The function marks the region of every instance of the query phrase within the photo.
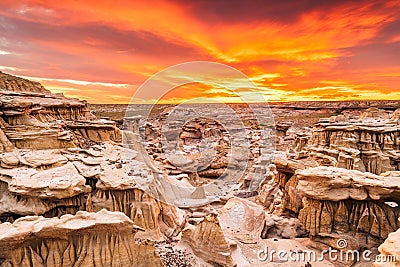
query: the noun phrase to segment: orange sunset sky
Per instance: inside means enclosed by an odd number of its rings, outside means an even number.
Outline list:
[[[323,1],[319,0],[277,1],[223,1],[219,0],[211,1],[200,0],[142,1],[115,0],[109,1],[32,1],[0,0],[0,71],[39,81],[53,92],[62,92],[67,96],[85,99],[92,103],[128,103],[135,91],[145,80],[166,67],[189,61],[213,61],[229,65],[243,72],[258,86],[258,90],[270,101],[376,99],[400,99],[400,1]],[[164,98],[166,102],[205,96],[229,101],[231,94],[223,88],[214,88],[200,85],[183,87]],[[149,91],[145,98],[155,97]]]

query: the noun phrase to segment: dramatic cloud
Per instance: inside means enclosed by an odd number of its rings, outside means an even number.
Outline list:
[[[312,0],[290,1],[238,1],[173,0],[169,1],[65,1],[61,3],[53,1],[32,0],[18,1],[2,0],[0,4],[0,70],[38,80],[51,90],[64,93],[68,96],[84,98],[94,103],[126,103],[144,81],[165,67],[188,61],[207,60],[220,62],[236,68],[248,75],[267,99],[273,101],[302,100],[381,99],[400,99],[400,1],[320,1]],[[200,83],[176,89],[162,98],[167,102],[204,97],[228,101],[237,101],[230,90]],[[143,94],[143,99],[154,98],[155,91]],[[247,93],[248,88],[235,88]]]

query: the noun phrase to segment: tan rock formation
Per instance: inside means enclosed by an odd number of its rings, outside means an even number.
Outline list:
[[[385,177],[372,174],[332,167],[317,167],[298,171],[296,173],[299,180],[297,185],[297,189],[304,196],[303,201],[303,207],[300,211],[299,218],[311,236],[316,236],[321,233],[326,234],[330,234],[334,233],[355,235],[358,239],[360,243],[369,247],[380,243],[382,239],[386,238],[389,233],[400,227],[400,224],[397,219],[400,215],[400,209],[398,204],[392,205],[387,201],[399,201],[399,187],[398,178],[394,177]]]
[[[266,215],[265,224],[263,229],[261,233],[261,238],[265,239],[268,238],[278,238],[291,239],[305,236],[306,232],[301,222],[296,218],[287,218],[267,213]]]
[[[274,159],[273,163],[276,168],[276,172],[272,175],[272,179],[267,183],[261,186],[257,200],[260,203],[270,211],[280,216],[286,209],[297,214],[302,207],[302,194],[296,189],[298,181],[296,174],[295,176],[296,171],[311,167],[317,166],[317,163],[309,159],[295,160],[279,156]]]
[[[280,122],[275,125],[277,133],[277,136],[280,137],[285,137],[289,128],[293,125],[292,124],[291,122]]]
[[[66,157],[61,154],[60,150],[50,150],[28,151],[20,151],[16,150],[12,153],[16,154],[19,161],[19,164],[27,166],[38,169],[38,168],[43,169],[47,169],[47,168],[60,166],[65,164],[69,161]]]
[[[43,127],[37,126],[16,125],[14,126],[10,126],[5,129],[5,133],[7,137],[13,145],[18,148],[25,149],[32,149],[36,150],[45,149],[61,148],[76,147],[77,145],[73,135],[70,131],[66,130],[62,130],[59,126],[45,125]]]
[[[5,179],[4,182],[8,182],[8,190],[12,193],[18,195],[22,195],[30,197],[49,198],[58,199],[69,198],[86,192],[90,192],[90,187],[85,185],[86,180],[78,172],[72,163],[67,163],[66,165],[42,171],[37,171],[34,169],[30,169],[18,168],[10,170],[0,170],[0,174],[12,178],[11,180]]]
[[[92,200],[94,211],[104,208],[113,211],[119,211],[123,212],[137,225],[148,231],[146,233],[148,237],[157,240],[166,238],[171,238],[176,234],[175,231],[179,224],[177,215],[176,208],[167,204],[160,202],[141,190],[136,188],[129,188],[131,189],[119,190],[99,190],[93,195]]]
[[[400,150],[399,135],[400,129],[396,121],[390,120],[386,112],[376,109],[369,109],[358,119],[348,119],[344,116],[340,117],[332,117],[329,119],[321,119],[314,130],[311,140],[308,143],[308,148],[310,155],[322,165],[329,166],[334,166],[379,174],[387,171],[398,170],[398,163]]]
[[[75,214],[78,210],[98,211],[105,208],[111,211],[119,211],[123,212],[155,239],[169,238],[177,234],[178,221],[176,208],[161,202],[138,188],[137,183],[137,178],[152,181],[153,177],[152,172],[143,162],[135,160],[137,152],[114,145],[104,143],[99,146],[94,146],[89,149],[71,148],[64,150],[55,149],[34,151],[30,150],[16,150],[2,155],[0,163],[7,168],[0,168],[0,181],[3,192],[0,207],[0,218],[4,221],[11,221],[21,216],[26,215],[60,216],[68,213]]]
[[[18,77],[12,76],[2,72],[0,72],[0,89],[3,90],[11,91],[16,92],[24,91],[33,92],[42,92],[46,91],[42,85],[40,83],[31,81],[29,80]]]
[[[141,229],[133,224],[123,213],[111,212],[103,210],[97,213],[79,212],[75,215],[65,215],[60,218],[27,217],[19,219],[12,224],[8,223],[0,224],[0,256],[3,260],[2,266],[66,266],[138,266],[163,266],[153,246],[135,243],[135,233]]]
[[[3,264],[15,266],[28,266],[29,262],[36,266],[94,266],[162,266],[158,257],[154,258],[154,245],[141,246],[134,244],[134,238],[166,239],[176,236],[180,231],[176,208],[163,203],[138,188],[137,179],[148,180],[150,185],[154,179],[152,170],[148,168],[141,157],[135,159],[139,152],[115,144],[122,141],[122,134],[115,122],[107,120],[94,120],[85,101],[66,98],[59,94],[55,95],[43,88],[40,84],[1,73],[0,78],[0,184],[0,221],[16,221],[15,226],[30,229],[22,216],[31,215],[41,215],[48,217],[67,215],[60,218],[46,219],[41,217],[25,219],[33,224],[34,231],[43,231],[44,235],[26,232],[30,237],[26,241],[21,237],[19,242],[13,249],[17,252],[11,255],[9,251],[3,255],[8,260]],[[96,224],[97,216],[104,216],[104,220],[111,219],[102,208],[112,211],[124,211],[130,223],[121,222],[109,227],[103,225],[103,220]],[[126,230],[133,223],[129,217],[146,231],[139,236]],[[77,232],[59,229],[64,222],[76,228]],[[1,249],[15,241],[0,238]],[[99,211],[98,215],[86,215],[80,211]],[[66,219],[76,213],[75,219]],[[121,231],[114,230],[121,225]],[[99,254],[106,258],[100,259]],[[54,247],[55,251],[49,251]]]
[[[259,239],[265,223],[265,212],[262,206],[256,204],[252,201],[235,197],[231,199],[225,204],[223,208],[218,211],[219,215],[218,216],[219,223],[226,237],[249,243]]]
[[[87,209],[85,206],[86,200],[83,194],[64,199],[45,199],[34,197],[19,195],[9,192],[8,185],[6,182],[0,181],[1,198],[0,205],[0,221],[13,221],[17,218],[26,215],[44,215],[48,217],[56,216],[60,216],[67,213],[74,214],[78,211]]]
[[[383,110],[377,109],[379,108],[371,107],[373,108],[368,108],[362,115],[361,113],[360,119],[373,119],[371,120],[380,119],[385,120],[389,118],[389,116],[387,112]]]
[[[374,263],[373,262],[372,266],[377,267],[396,267],[400,266],[400,229],[395,232],[389,234],[388,237],[382,245],[380,245],[378,249],[379,249],[380,255],[377,256]]]
[[[230,243],[227,241],[221,228],[217,217],[215,214],[211,214],[206,216],[203,221],[199,224],[195,226],[191,225],[184,229],[182,233],[182,241],[188,243],[192,249],[195,254],[206,261],[210,263],[215,264],[222,266],[235,266],[232,259]]]
[[[2,128],[0,128],[0,152],[11,152],[14,147],[12,143],[9,140],[5,134]]]
[[[67,122],[67,128],[75,130],[75,133],[82,136],[83,138],[88,139],[94,141],[109,141],[122,142],[122,134],[121,130],[116,127],[116,122],[105,120],[92,121],[81,121]]]
[[[37,170],[33,168],[21,167],[9,169],[0,168],[0,186],[2,190],[0,209],[0,217],[2,221],[7,220],[12,220],[23,215],[34,215],[59,216],[68,213],[73,214],[80,210],[86,210],[86,199],[91,190],[90,186],[86,185],[86,181],[84,177],[80,175],[72,163],[64,164],[66,165],[45,170]],[[40,161],[33,161],[37,163]]]
[[[86,101],[81,101],[77,99],[67,98],[60,94],[53,94],[38,83],[6,74],[0,73],[0,111],[2,115],[0,135],[0,151],[11,151],[12,145],[18,148],[43,149],[76,147],[85,145],[81,139],[89,139],[93,141],[112,141],[121,142],[122,137],[121,132],[116,126],[115,122],[107,121],[93,121],[94,115],[88,110]]]
[[[297,189],[303,193],[306,197],[320,200],[337,201],[349,199],[356,200],[395,200],[400,201],[400,187],[399,178],[390,176],[385,177],[366,172],[362,172],[354,170],[350,170],[334,167],[329,167],[319,166],[321,167],[310,168],[302,170],[298,170],[296,173],[298,180]]]

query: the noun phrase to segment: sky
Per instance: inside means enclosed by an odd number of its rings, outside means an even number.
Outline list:
[[[174,65],[194,61],[210,61],[228,65],[244,73],[257,87],[257,93],[262,94],[267,101],[400,99],[400,1],[350,1],[290,0],[270,1],[259,0],[247,1],[198,0],[142,1],[116,0],[58,1],[30,0],[24,1],[0,0],[0,71],[39,81],[48,89],[56,93],[62,92],[69,97],[76,97],[87,100],[91,103],[129,103],[141,85],[159,71]],[[177,87],[162,97],[160,102],[177,102],[204,97],[230,102],[238,101],[229,88],[200,83]],[[141,96],[140,101],[161,98],[150,87]],[[223,80],[227,77],[215,70],[214,78]],[[235,87],[237,92],[249,92],[248,88]]]

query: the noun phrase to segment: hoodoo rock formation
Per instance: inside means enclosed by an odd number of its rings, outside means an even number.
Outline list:
[[[76,99],[67,98],[60,94],[53,94],[38,83],[6,74],[0,72],[0,109],[1,115],[0,126],[2,129],[0,133],[0,138],[2,145],[2,151],[9,151],[14,147],[22,149],[46,149],[79,147],[84,144],[84,140],[89,139],[96,141],[106,141],[110,140],[117,141],[121,139],[121,133],[112,122],[97,121],[87,108],[87,102]]]
[[[134,225],[132,221],[122,213],[103,210],[97,213],[79,212],[75,215],[64,215],[59,218],[46,218],[39,216],[30,216],[18,219],[13,224],[7,223],[2,224],[0,228],[0,258],[2,262],[1,266],[18,266],[22,267],[35,266],[118,266],[163,266],[163,265],[153,246],[135,243],[135,234],[142,229]]]
[[[397,117],[394,113],[391,118],[386,112],[374,108],[370,108],[359,118],[349,118],[343,115],[320,120],[314,131],[308,147],[311,157],[318,161],[322,165],[339,167],[348,169],[364,171],[379,174],[388,171],[399,170],[400,141],[399,137],[400,127],[398,123]]]
[[[202,222],[195,226],[190,226],[185,229],[182,234],[182,238],[183,242],[188,242],[195,254],[206,261],[210,263],[214,263],[223,266],[234,266],[233,260],[231,254],[231,250],[229,242],[227,241],[221,228],[218,220],[216,214],[211,214],[206,216]]]
[[[383,244],[379,246],[379,250],[380,254],[378,257],[379,257],[379,261],[375,261],[373,265],[373,266],[378,267],[396,267],[400,266],[400,229],[395,232],[391,233],[390,233],[388,237]]]

